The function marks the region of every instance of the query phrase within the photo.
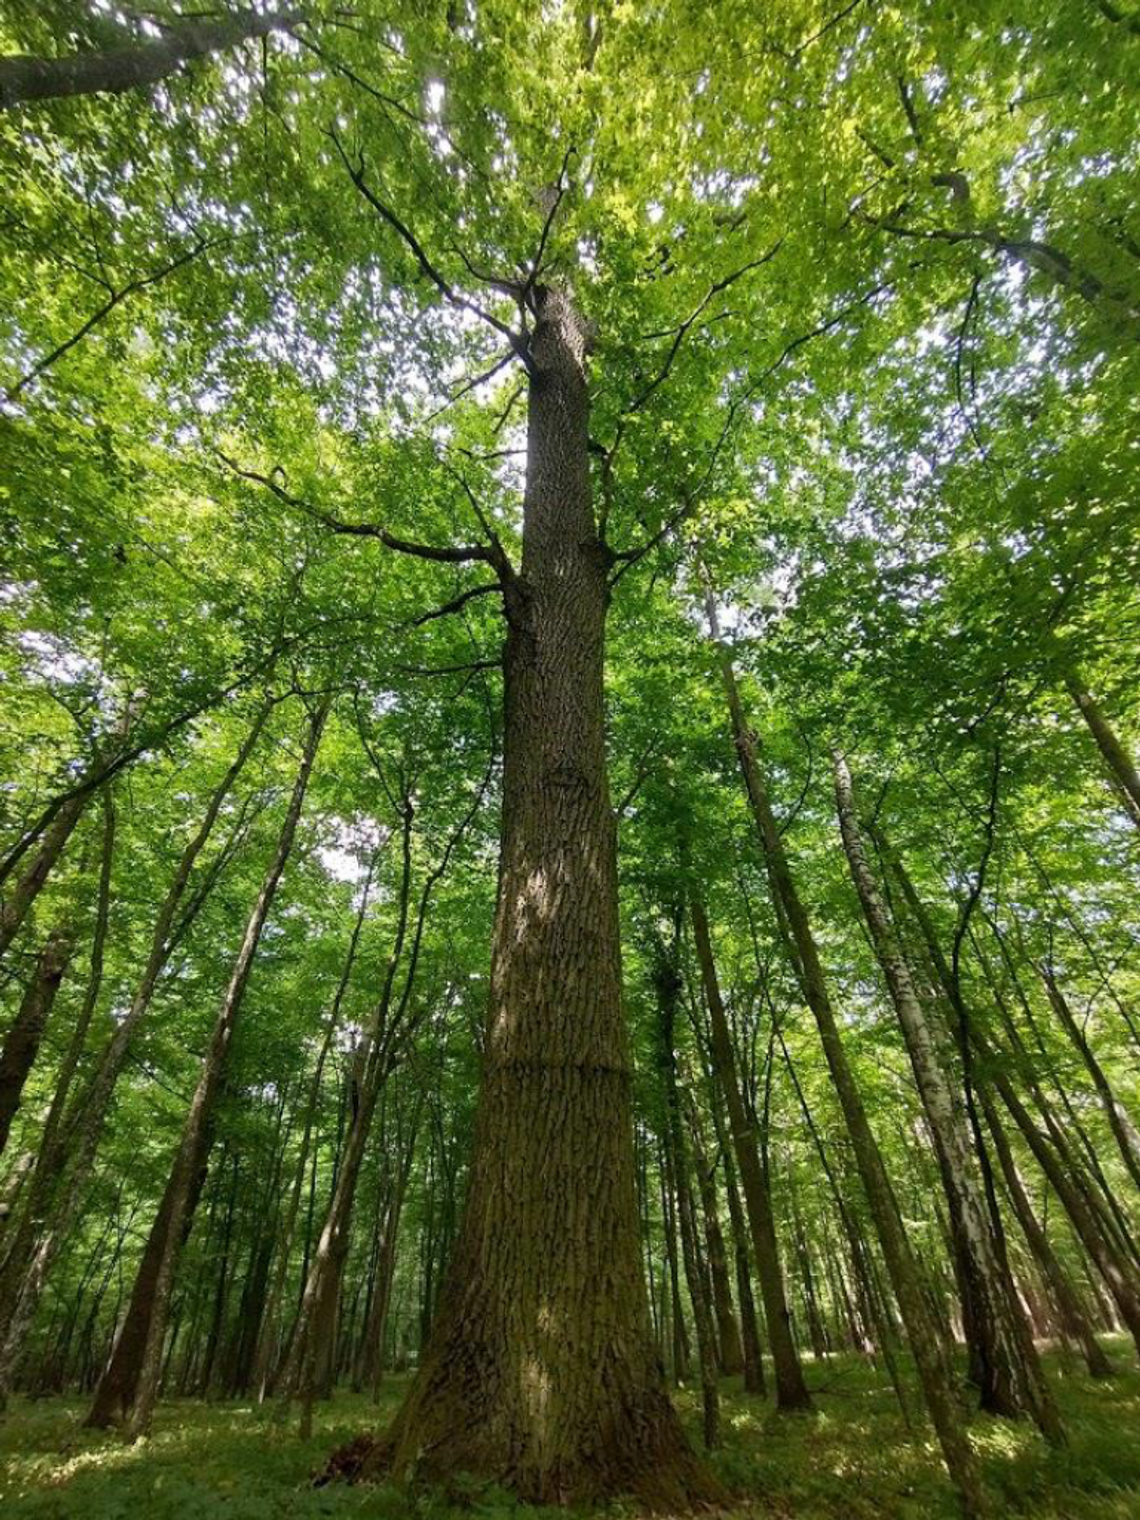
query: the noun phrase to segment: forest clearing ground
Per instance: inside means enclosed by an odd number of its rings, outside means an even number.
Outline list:
[[[319,1516],[360,1516],[372,1520],[492,1520],[563,1516],[567,1512],[516,1505],[506,1494],[457,1484],[451,1496],[426,1495],[414,1500],[394,1489],[335,1486],[315,1491],[307,1480],[335,1446],[389,1417],[400,1401],[407,1379],[390,1378],[378,1411],[366,1398],[345,1393],[316,1408],[312,1440],[298,1441],[294,1427],[275,1429],[269,1406],[177,1400],[160,1405],[153,1437],[134,1446],[79,1426],[87,1405],[74,1399],[17,1400],[0,1426],[0,1512],[6,1520],[260,1520],[299,1520]],[[719,1476],[741,1499],[731,1516],[793,1517],[797,1520],[950,1520],[957,1510],[931,1441],[910,1442],[885,1376],[846,1356],[806,1365],[818,1414],[777,1418],[769,1404],[741,1395],[734,1379],[723,1384],[723,1447],[712,1459]],[[1140,1373],[1131,1369],[1127,1346],[1119,1339],[1109,1347],[1121,1373],[1100,1384],[1048,1358],[1070,1439],[1068,1448],[1050,1451],[1028,1427],[978,1418],[971,1425],[998,1513],[1042,1520],[1133,1520],[1140,1515]],[[691,1386],[675,1396],[695,1442],[700,1428],[699,1390]],[[615,1505],[609,1515],[631,1513]]]

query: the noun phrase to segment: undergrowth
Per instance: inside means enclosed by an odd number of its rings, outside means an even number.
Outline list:
[[[333,1448],[365,1429],[383,1424],[399,1402],[404,1382],[392,1378],[379,1405],[345,1393],[316,1410],[312,1439],[299,1441],[295,1427],[278,1428],[270,1411],[245,1402],[211,1403],[174,1400],[161,1405],[151,1438],[129,1447],[117,1437],[80,1428],[86,1406],[71,1399],[16,1400],[0,1425],[0,1512],[6,1520],[313,1520],[323,1516],[389,1520],[534,1520],[567,1513],[517,1505],[504,1492],[457,1477],[447,1492],[415,1495],[387,1486],[312,1488],[310,1479]],[[911,1388],[915,1428],[910,1430],[883,1375],[850,1357],[807,1364],[818,1410],[812,1416],[777,1417],[768,1403],[742,1395],[735,1383],[723,1384],[723,1445],[709,1460],[736,1499],[730,1515],[828,1520],[950,1520],[958,1511]],[[975,1417],[971,1428],[998,1514],[1044,1520],[1136,1520],[1140,1515],[1140,1376],[1124,1342],[1112,1347],[1119,1375],[1101,1384],[1048,1359],[1069,1437],[1066,1447],[1051,1450],[1028,1426]],[[682,1389],[675,1395],[695,1442],[700,1442],[696,1392]],[[631,1510],[618,1503],[606,1513],[616,1518]]]

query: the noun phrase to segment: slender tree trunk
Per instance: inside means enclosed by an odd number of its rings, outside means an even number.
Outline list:
[[[744,1392],[761,1396],[767,1393],[758,1320],[752,1286],[747,1225],[729,1145],[724,1144],[725,1189],[732,1231],[738,1304],[740,1308]]]
[[[853,783],[846,760],[837,750],[833,754],[837,809],[845,852],[874,947],[898,1017],[919,1092],[944,1173],[967,1288],[962,1302],[970,1308],[970,1331],[981,1359],[981,1406],[992,1413],[1014,1417],[1029,1413],[1049,1440],[1063,1440],[1063,1431],[1012,1282],[993,1235],[982,1182],[975,1174],[975,1158],[965,1114],[948,1079],[934,1033],[869,864],[856,817]]]
[[[1134,825],[1140,830],[1140,774],[1134,761],[1105,717],[1098,704],[1076,675],[1070,672],[1065,675],[1066,688],[1088,727],[1102,755],[1113,783]]]
[[[732,1043],[713,955],[707,918],[702,904],[694,897],[690,906],[695,945],[709,1013],[713,1067],[725,1104],[750,1225],[764,1306],[769,1348],[773,1364],[777,1408],[783,1411],[809,1410],[812,1403],[792,1334],[769,1182],[740,1088]]]
[[[306,1096],[301,1142],[289,1200],[277,1250],[276,1268],[263,1316],[262,1328],[254,1358],[253,1377],[259,1401],[265,1398],[280,1332],[279,1321],[294,1234],[298,1215],[324,1069],[340,1019],[341,1008],[349,986],[366,915],[376,862],[375,857],[369,867],[345,960],[326,1022],[321,1045]],[[307,1261],[303,1282],[307,1280]]]
[[[676,1011],[682,984],[676,961],[678,946],[675,938],[668,950],[659,945],[655,979],[659,1018],[659,1061],[668,1133],[673,1161],[675,1192],[685,1272],[695,1324],[701,1383],[705,1449],[713,1450],[719,1444],[719,1405],[717,1351],[713,1314],[699,1256],[696,1215],[691,1185],[690,1166],[676,1073]]]
[[[786,1189],[791,1208],[793,1235],[799,1260],[803,1296],[808,1322],[808,1329],[813,1355],[816,1359],[825,1359],[829,1351],[827,1333],[818,1297],[810,1246],[803,1221],[792,1163],[786,1152],[783,1158],[786,1171]]]
[[[70,921],[61,921],[51,932],[38,957],[30,980],[13,1022],[7,1031],[0,1053],[0,1155],[6,1147],[13,1120],[21,1102],[25,1085],[36,1058],[53,1004],[70,962],[74,947],[74,931]]]
[[[1097,1378],[1111,1376],[1112,1366],[1097,1340],[1075,1288],[1049,1242],[1047,1234],[1037,1217],[1019,1172],[1006,1134],[988,1093],[983,1088],[980,1098],[1010,1199],[1026,1240],[1056,1305],[1063,1330],[1080,1345],[1090,1376]]]
[[[1140,1354],[1140,1279],[1127,1252],[1105,1228],[1106,1220],[1097,1213],[1077,1179],[1080,1169],[1073,1167],[1060,1132],[1047,1137],[1040,1131],[1017,1094],[996,1053],[977,1026],[976,1020],[966,1020],[969,1037],[993,1084],[1035,1158],[1059,1196],[1077,1234],[1107,1284]],[[913,917],[920,930],[940,981],[949,995],[953,983],[930,918],[900,859],[889,850],[886,855]]]
[[[736,1295],[740,1308],[740,1338],[743,1354],[743,1380],[746,1394],[766,1394],[765,1371],[760,1330],[752,1289],[752,1264],[748,1249],[748,1224],[737,1184],[733,1150],[725,1128],[725,1118],[722,1112],[722,1095],[714,1077],[710,1072],[710,1104],[717,1145],[725,1168],[725,1198],[728,1202],[728,1218],[733,1229],[733,1262],[736,1269]]]
[[[52,1263],[80,1207],[87,1186],[114,1087],[125,1064],[131,1041],[149,1007],[161,974],[171,952],[175,919],[194,865],[211,834],[219,812],[261,734],[273,703],[267,701],[259,710],[234,761],[211,796],[200,826],[185,848],[154,925],[147,962],[126,1016],[118,1023],[100,1057],[93,1076],[77,1096],[51,1138],[46,1133],[16,1237],[0,1271],[0,1408],[6,1398],[14,1365]]]
[[[1092,1081],[1125,1165],[1134,1183],[1140,1189],[1140,1137],[1130,1115],[1115,1093],[1084,1032],[1080,1027],[1051,967],[1042,964],[1039,971],[1052,1006],[1072,1043],[1080,1055]]]
[[[216,20],[194,19],[164,26],[162,38],[81,53],[70,57],[46,58],[16,54],[0,59],[0,110],[11,109],[23,102],[98,93],[120,93],[164,80],[180,68],[183,64],[293,25],[300,19],[297,13],[286,15],[262,15],[252,12]]]
[[[521,572],[507,579],[502,854],[482,1083],[465,1212],[428,1345],[409,1395],[385,1444],[333,1457],[337,1473],[386,1464],[400,1477],[465,1471],[501,1482],[526,1500],[590,1500],[623,1492],[678,1505],[717,1490],[692,1453],[669,1402],[654,1353],[638,1239],[629,1057],[622,1013],[616,879],[616,831],[606,783],[602,683],[609,558],[594,521],[590,495],[584,327],[565,294],[545,288],[535,292],[536,323],[530,346],[528,449]]]
[[[4,955],[23,923],[77,825],[93,793],[89,792],[68,798],[58,810],[42,836],[39,848],[31,861],[0,906],[0,958]]]
[[[73,1033],[56,1079],[55,1090],[40,1142],[37,1177],[42,1167],[49,1175],[59,1171],[58,1135],[68,1103],[74,1078],[84,1054],[88,1035],[102,989],[106,944],[110,918],[111,890],[117,823],[113,786],[109,784],[101,793],[104,815],[104,826],[94,929],[91,946],[88,981]]]
[[[141,1356],[125,1380],[129,1390],[128,1434],[134,1439],[148,1430],[157,1395],[171,1294],[181,1249],[192,1221],[196,1197],[196,1181],[207,1163],[213,1110],[223,1080],[228,1053],[261,936],[292,846],[317,750],[331,701],[327,697],[310,719],[298,773],[271,864],[254,904],[217,1018],[152,1235],[157,1260],[152,1292],[138,1304],[138,1317],[146,1328],[130,1342],[143,1348]],[[98,1394],[93,1418],[102,1404]]]
[[[691,1101],[686,1105],[694,1164],[699,1189],[717,1329],[720,1371],[726,1376],[739,1375],[743,1368],[743,1350],[732,1298],[725,1242],[719,1218],[716,1182],[716,1158],[710,1161],[706,1153],[700,1117]]]
[[[129,1412],[145,1347],[145,1338],[165,1242],[172,1218],[168,1187],[149,1235],[136,1272],[126,1314],[117,1329],[110,1357],[97,1386],[92,1407],[85,1422],[89,1428],[106,1428]],[[205,1168],[199,1168],[191,1182],[191,1216],[206,1180]],[[188,1218],[183,1227],[188,1235],[190,1223]]]
[[[681,1298],[677,1222],[675,1176],[671,1145],[666,1136],[661,1139],[660,1165],[663,1225],[669,1281],[670,1327],[670,1371],[674,1383],[680,1385],[687,1380],[689,1373],[690,1350]]]
[[[806,911],[796,889],[760,768],[756,738],[747,723],[729,651],[720,642],[712,596],[708,600],[711,636],[717,648],[732,732],[781,924],[787,928],[789,953],[816,1024],[906,1330],[926,1402],[950,1474],[959,1491],[966,1515],[984,1515],[988,1506],[978,1469],[955,1398],[952,1376],[934,1320],[923,1296],[919,1268],[906,1233],[896,1198],[841,1039],[822,964]]]

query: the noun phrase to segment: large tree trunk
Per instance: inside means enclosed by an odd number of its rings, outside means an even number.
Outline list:
[[[1063,1439],[1059,1417],[1047,1386],[1012,1281],[993,1235],[981,1179],[975,1175],[975,1158],[965,1114],[947,1076],[936,1037],[869,864],[856,816],[853,782],[846,760],[837,750],[833,754],[836,803],[845,851],[871,939],[892,999],[945,1180],[966,1290],[962,1304],[969,1309],[970,1331],[980,1358],[982,1408],[1007,1417],[1030,1414],[1050,1440]]]
[[[894,1191],[846,1054],[811,924],[795,884],[759,763],[756,736],[748,726],[729,650],[720,644],[715,605],[710,593],[707,601],[711,636],[716,644],[733,736],[770,881],[773,900],[805,1000],[813,1014],[906,1331],[926,1403],[949,1472],[958,1489],[966,1515],[983,1515],[988,1508],[978,1468],[956,1402],[951,1374],[934,1320],[924,1297],[918,1264],[908,1239]]]
[[[327,697],[310,719],[300,766],[270,866],[253,906],[203,1061],[161,1206],[146,1250],[154,1249],[153,1288],[145,1297],[132,1296],[129,1344],[141,1347],[141,1355],[124,1368],[122,1402],[129,1407],[128,1432],[134,1438],[148,1430],[158,1392],[171,1293],[182,1247],[193,1218],[202,1171],[207,1163],[213,1110],[220,1091],[235,1027],[264,927],[292,846],[312,768],[331,701]],[[88,1423],[95,1423],[103,1400],[100,1393]],[[117,1347],[109,1377],[119,1359]]]
[[[119,93],[161,81],[186,63],[297,23],[299,15],[261,15],[252,11],[216,20],[193,19],[163,27],[162,38],[57,58],[14,55],[0,59],[0,110],[9,109],[25,101],[99,93]]]
[[[605,773],[602,688],[608,557],[593,520],[589,477],[584,328],[566,295],[541,288],[532,345],[522,565],[507,594],[502,850],[483,1076],[465,1213],[421,1367],[386,1442],[337,1454],[331,1473],[388,1467],[399,1477],[470,1473],[500,1482],[528,1501],[590,1500],[621,1493],[678,1505],[716,1491],[694,1457],[670,1404],[654,1351],[639,1247],[628,1050],[621,1005],[615,827]]]
[[[710,1047],[714,1071],[725,1102],[734,1149],[741,1178],[759,1276],[776,1388],[777,1408],[783,1411],[808,1410],[812,1403],[792,1334],[769,1182],[759,1152],[756,1134],[745,1106],[738,1079],[732,1042],[721,994],[704,906],[694,897],[690,908],[696,950],[710,1019],[711,1036]]]

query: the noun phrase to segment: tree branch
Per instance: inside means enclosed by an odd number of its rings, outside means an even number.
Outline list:
[[[298,13],[271,15],[250,12],[217,20],[191,19],[181,24],[163,26],[163,38],[132,45],[95,50],[60,59],[18,55],[0,57],[0,111],[28,101],[102,93],[119,93],[160,81],[174,72],[181,64],[277,31],[291,29],[304,18]]]
[[[207,249],[228,241],[228,238],[209,239],[199,238],[193,247],[165,265],[147,275],[134,279],[117,291],[112,290],[109,297],[74,333],[38,362],[5,393],[6,402],[14,402],[25,389],[76,346],[105,318],[131,295],[157,283],[174,273]]]
[[[362,152],[358,153],[358,164],[353,164],[335,130],[330,128],[327,133],[334,145],[355,187],[382,220],[395,231],[412,253],[422,274],[434,285],[447,302],[456,308],[469,311],[506,338],[515,354],[530,372],[532,365],[525,337],[493,314],[459,293],[436,267],[412,230],[370,187],[365,176],[365,160]]]
[[[436,562],[449,563],[486,562],[498,568],[494,548],[485,545],[433,546],[403,539],[374,523],[350,523],[296,496],[280,484],[274,477],[240,467],[219,449],[213,451],[239,477],[258,484],[267,489],[282,502],[303,513],[333,531],[345,535],[375,538],[394,551]]]
[[[484,583],[464,591],[448,602],[413,619],[411,623],[411,627],[419,627],[430,621],[458,612],[472,600],[493,593],[502,593],[502,584],[497,581],[492,583]]]

